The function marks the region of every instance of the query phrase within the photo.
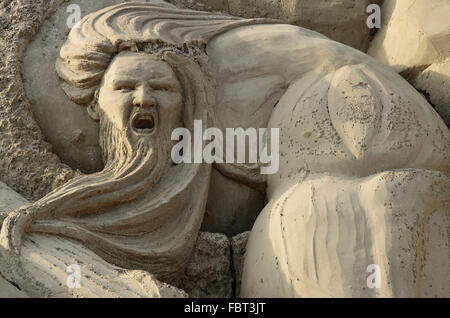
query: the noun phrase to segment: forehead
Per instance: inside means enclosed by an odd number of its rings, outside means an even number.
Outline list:
[[[169,64],[149,54],[128,52],[122,52],[115,57],[110,64],[106,72],[105,77],[106,80],[112,80],[120,78],[149,80],[154,79],[172,81],[177,81],[176,76]]]

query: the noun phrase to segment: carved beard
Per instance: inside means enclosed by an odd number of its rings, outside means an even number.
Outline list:
[[[103,171],[95,174],[79,177],[70,181],[31,206],[33,217],[26,231],[53,234],[77,240],[110,263],[129,269],[139,269],[148,271],[162,281],[171,282],[179,276],[187,263],[195,243],[204,214],[209,186],[210,165],[192,164],[173,166],[170,155],[172,146],[170,135],[173,127],[160,127],[153,136],[132,137],[129,130],[123,132],[118,130],[106,118],[100,121],[100,143],[106,163]]]
[[[114,206],[135,200],[140,197],[160,181],[161,177],[166,173],[172,161],[170,155],[173,143],[170,139],[171,133],[175,127],[171,127],[167,125],[160,125],[155,133],[151,135],[134,135],[128,127],[125,131],[118,130],[105,116],[101,116],[100,123],[99,143],[101,148],[105,164],[105,169],[97,176],[104,180],[95,181],[98,182],[106,181],[107,189],[97,189],[100,193],[97,194],[105,195],[104,206]]]

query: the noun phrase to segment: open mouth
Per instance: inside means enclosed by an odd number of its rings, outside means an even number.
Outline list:
[[[148,134],[153,132],[155,128],[156,124],[156,122],[155,118],[153,114],[149,114],[137,113],[133,118],[131,123],[133,128],[137,133],[144,134]]]

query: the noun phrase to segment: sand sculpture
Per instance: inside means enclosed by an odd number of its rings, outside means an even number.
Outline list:
[[[448,237],[450,222],[450,132],[442,120],[422,96],[394,71],[362,53],[309,30],[264,19],[244,19],[221,14],[179,9],[160,0],[147,3],[126,3],[106,8],[86,16],[78,27],[72,29],[55,65],[63,89],[70,99],[85,108],[91,118],[99,122],[99,141],[105,166],[101,172],[78,176],[39,200],[5,215],[0,234],[0,271],[3,277],[18,286],[30,296],[183,296],[183,292],[159,282],[170,283],[180,275],[192,250],[203,220],[212,170],[266,194],[267,204],[259,215],[249,237],[242,278],[241,296],[248,297],[402,297],[450,295],[450,249]],[[171,159],[171,131],[179,126],[192,129],[194,120],[202,120],[206,127],[280,128],[280,167],[278,172],[267,176],[259,174],[259,165],[233,164],[174,164]],[[94,274],[82,289],[72,289],[65,287],[66,267],[74,263],[90,267]],[[379,289],[367,286],[368,267],[379,270]]]

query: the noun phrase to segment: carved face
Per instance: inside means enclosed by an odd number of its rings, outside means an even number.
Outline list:
[[[128,130],[133,134],[140,137],[154,134],[162,124],[166,127],[175,127],[181,122],[182,102],[182,88],[172,68],[165,62],[158,59],[151,55],[143,53],[122,52],[115,57],[106,72],[100,87],[98,99],[98,106],[102,114],[120,131]]]

